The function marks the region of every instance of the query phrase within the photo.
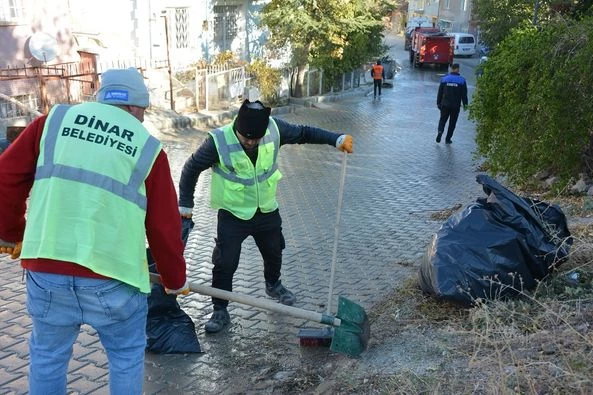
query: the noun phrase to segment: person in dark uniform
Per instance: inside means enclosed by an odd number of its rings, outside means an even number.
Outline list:
[[[259,101],[245,100],[233,122],[210,132],[209,136],[184,164],[179,183],[179,211],[182,218],[191,218],[193,213],[195,188],[199,175],[205,170],[212,167],[212,175],[210,191],[211,208],[218,209],[217,235],[212,256],[212,287],[232,292],[233,277],[239,263],[242,243],[248,236],[252,236],[263,258],[265,289],[267,295],[286,305],[293,305],[296,300],[294,293],[285,288],[280,279],[283,250],[285,246],[275,189],[282,176],[277,166],[277,158],[280,146],[287,144],[329,144],[344,152],[351,153],[353,143],[351,135],[330,132],[323,129],[300,125],[293,125],[270,116],[271,108],[265,106]],[[231,322],[227,311],[228,301],[212,297],[214,313],[204,327],[207,333],[218,333]]]
[[[437,96],[437,106],[440,111],[440,117],[438,125],[438,133],[435,142],[440,143],[447,121],[449,121],[445,142],[447,144],[451,144],[453,135],[462,103],[464,111],[467,109],[468,101],[466,80],[459,73],[459,64],[456,63],[451,65],[451,72],[441,79]]]

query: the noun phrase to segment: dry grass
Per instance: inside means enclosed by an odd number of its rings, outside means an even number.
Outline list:
[[[318,388],[317,393],[346,394],[593,394],[593,225],[575,220],[576,225],[569,227],[574,240],[569,259],[532,291],[519,290],[519,298],[489,301],[470,308],[464,308],[437,300],[422,293],[415,277],[410,279],[389,298],[369,312],[372,328],[372,346],[381,347],[399,336],[405,336],[410,345],[406,350],[413,349],[417,341],[418,358],[429,358],[421,353],[427,338],[439,346],[446,358],[438,367],[420,372],[404,369],[386,374],[371,373],[353,374],[356,363],[337,369],[323,388]],[[556,201],[571,220],[593,216],[593,203],[587,198],[564,198]],[[421,330],[424,337],[415,337]]]
[[[434,221],[440,221],[445,220],[458,211],[463,206],[460,204],[456,204],[450,208],[442,210],[435,212],[430,215],[430,219]]]

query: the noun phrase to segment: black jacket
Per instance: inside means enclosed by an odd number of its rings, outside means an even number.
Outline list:
[[[466,105],[468,104],[467,88],[466,80],[458,73],[452,72],[442,78],[439,87],[437,97],[437,106],[440,107],[459,108],[461,104]]]
[[[194,194],[198,178],[201,172],[211,167],[219,161],[219,156],[213,139],[211,134],[186,161],[182,170],[179,183],[179,207],[194,208]],[[303,125],[294,125],[280,119],[274,118],[278,128],[280,136],[280,146],[287,144],[301,144],[305,143],[316,144],[327,144],[335,146],[337,140],[341,133],[335,133],[319,128]],[[257,158],[257,149],[246,153],[254,163]]]

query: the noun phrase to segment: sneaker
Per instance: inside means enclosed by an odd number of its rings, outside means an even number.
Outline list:
[[[293,292],[292,292],[287,289],[282,285],[279,279],[274,285],[270,285],[270,283],[266,282],[266,294],[271,297],[278,300],[281,303],[285,305],[292,306],[296,302],[296,298]]]
[[[438,133],[436,138],[436,142],[439,143],[441,142],[441,139],[442,133]]]
[[[447,144],[451,144],[452,142],[452,140],[446,140],[445,143]]]
[[[215,333],[219,332],[228,325],[230,324],[230,317],[228,312],[226,308],[222,308],[224,309],[219,309],[215,310],[210,318],[205,325],[205,331],[208,333]]]

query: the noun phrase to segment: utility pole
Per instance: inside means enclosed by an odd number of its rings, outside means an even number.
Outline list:
[[[539,6],[539,0],[535,0],[534,8],[533,21],[533,25],[536,26],[537,26],[537,22]]]
[[[168,19],[165,11],[163,11],[164,15],[161,16],[164,18],[165,33],[166,49],[168,68],[169,79],[170,97],[170,104],[171,110],[175,111],[175,106],[173,86],[172,73],[171,61],[170,59],[169,38]]]

